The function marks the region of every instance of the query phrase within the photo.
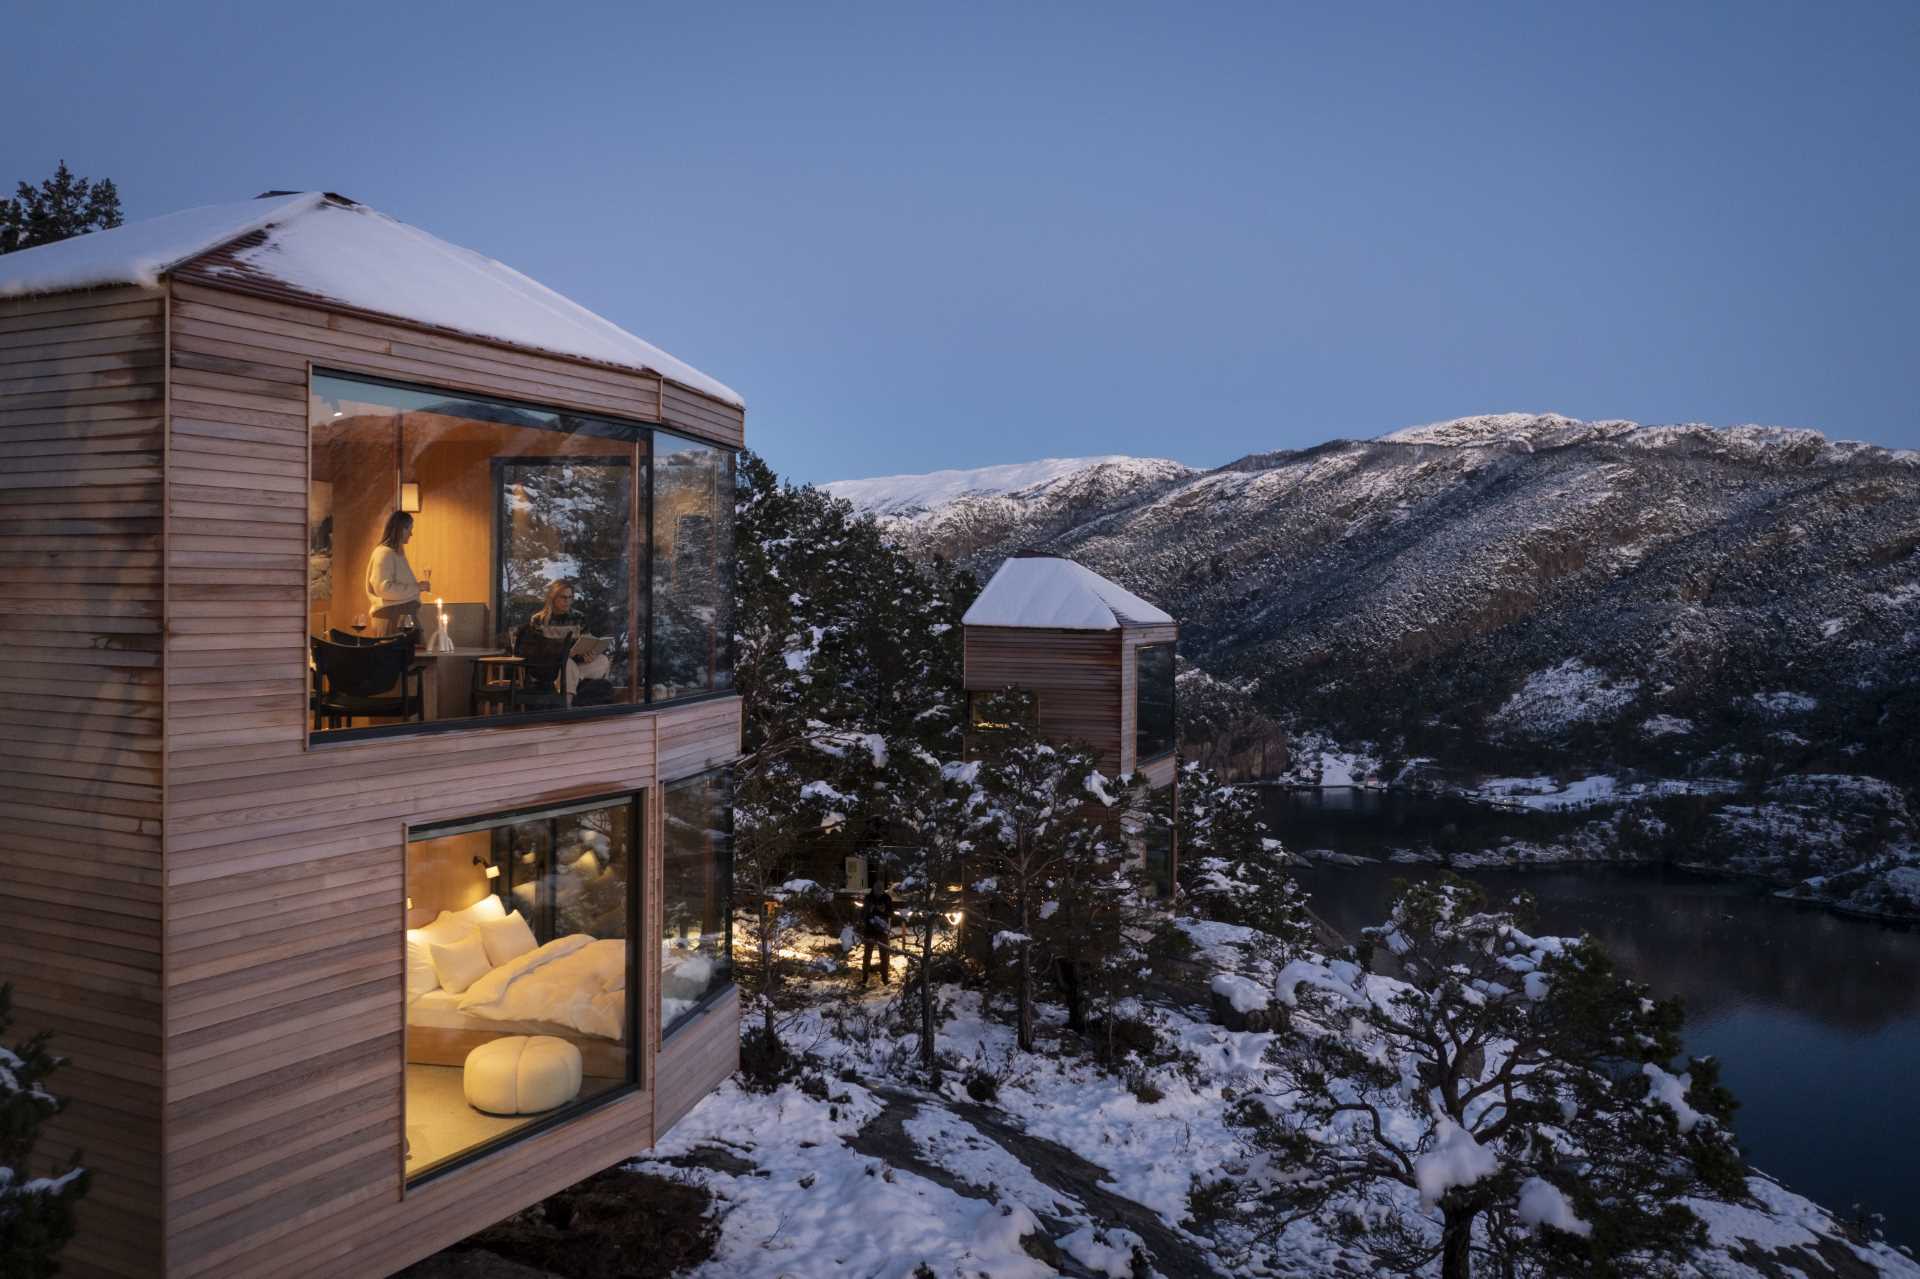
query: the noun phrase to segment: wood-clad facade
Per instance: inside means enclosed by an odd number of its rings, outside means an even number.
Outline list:
[[[1136,652],[1144,645],[1176,642],[1176,625],[1127,626],[1106,630],[1062,629],[966,625],[963,629],[964,684],[969,693],[986,693],[1015,688],[1033,693],[1037,734],[1050,741],[1077,741],[1091,748],[1102,769],[1116,776],[1140,772],[1156,789],[1175,780],[1171,753],[1142,762],[1136,752],[1137,705]]]
[[[0,572],[27,606],[5,616],[14,658],[0,674],[0,752],[8,890],[0,899],[0,977],[14,982],[19,1031],[52,1030],[69,1064],[54,1081],[72,1103],[41,1144],[49,1157],[81,1148],[96,1177],[64,1265],[72,1275],[383,1275],[646,1147],[737,1065],[738,999],[728,992],[662,1043],[658,1020],[663,784],[729,764],[740,749],[739,698],[717,694],[607,714],[335,741],[308,738],[309,386],[316,366],[658,424],[726,449],[742,444],[742,410],[649,373],[546,354],[342,308],[212,271],[214,254],[150,287],[84,291],[0,302]],[[623,792],[641,793],[644,833],[640,1087],[412,1187],[404,1174],[405,909],[408,829],[436,821]]]
[[[13,983],[17,1035],[52,1029],[69,1064],[54,1077],[70,1108],[45,1129],[39,1152],[54,1161],[83,1149],[96,1177],[80,1217],[94,1267],[126,1274],[149,1273],[160,1246],[163,1020],[163,571],[166,299],[159,291],[126,288],[0,301],[0,575],[17,604],[0,617],[11,658],[0,672],[0,852],[8,874],[0,899],[0,978]]]

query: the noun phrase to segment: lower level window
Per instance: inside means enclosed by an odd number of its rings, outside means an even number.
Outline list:
[[[732,983],[732,918],[732,788],[730,775],[723,770],[668,784],[665,789],[665,834],[663,886],[664,928],[661,963],[661,1024],[666,1035],[692,1016],[703,1002]]]
[[[405,1067],[406,1172],[409,1182],[638,1083],[640,798],[631,794],[416,828],[407,842],[407,993]]]

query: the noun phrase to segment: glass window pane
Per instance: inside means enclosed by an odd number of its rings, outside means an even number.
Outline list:
[[[1175,743],[1174,645],[1170,644],[1140,646],[1136,651],[1136,766],[1173,751]]]
[[[649,432],[644,427],[474,396],[315,373],[310,412],[311,437],[309,578],[313,727],[316,732],[644,701],[641,615]]]
[[[628,981],[638,970],[639,804],[628,796],[429,828],[416,832],[407,845],[406,1172],[410,1180],[514,1137],[520,1130],[638,1082],[637,985]],[[556,1041],[528,1047],[535,1036]]]
[[[662,1028],[668,1034],[705,999],[731,984],[732,788],[730,775],[723,771],[669,784],[666,788],[663,893],[665,932],[662,941]]]
[[[730,688],[733,587],[734,458],[731,452],[656,432],[654,461],[652,610],[653,618],[652,684],[655,701]]]

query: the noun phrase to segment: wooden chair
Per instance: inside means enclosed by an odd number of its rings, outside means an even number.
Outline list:
[[[401,636],[347,645],[316,637],[311,640],[314,676],[310,705],[316,732],[323,727],[338,728],[353,717],[424,721],[424,693],[422,672],[414,663],[414,647],[411,638]]]

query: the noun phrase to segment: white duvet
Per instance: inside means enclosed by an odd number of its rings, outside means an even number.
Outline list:
[[[586,934],[572,934],[551,941],[490,971],[471,986],[459,1000],[458,1011],[492,1020],[551,1022],[593,1036],[616,1040],[622,1038],[626,997],[626,944],[621,939],[594,939]]]

